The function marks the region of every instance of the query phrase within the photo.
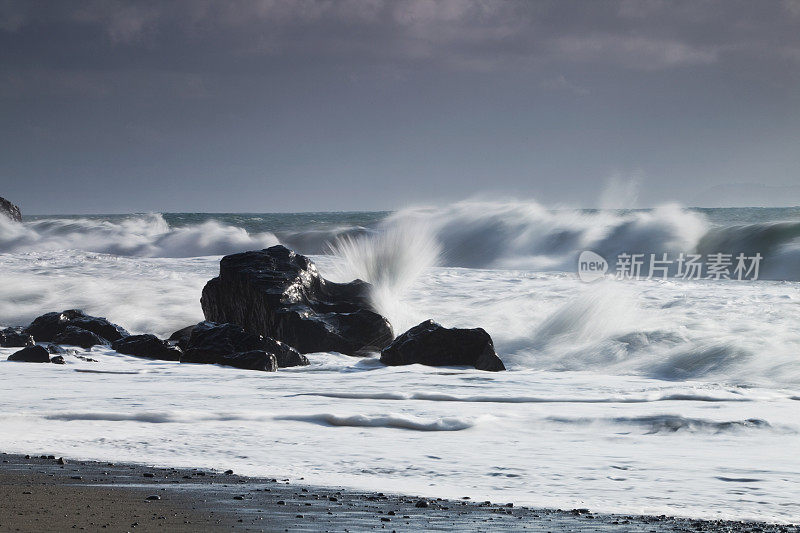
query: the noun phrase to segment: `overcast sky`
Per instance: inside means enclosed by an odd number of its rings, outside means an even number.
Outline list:
[[[236,0],[49,2],[0,0],[0,194],[19,204],[26,213],[91,213],[158,211],[253,212],[315,210],[377,210],[478,196],[534,198],[544,203],[595,206],[602,199],[632,201],[629,182],[637,184],[640,206],[675,200],[685,204],[742,203],[800,204],[800,1],[542,1],[520,2],[441,0],[378,1]],[[602,195],[610,179],[617,185]]]

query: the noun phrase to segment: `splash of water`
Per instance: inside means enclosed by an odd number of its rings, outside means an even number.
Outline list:
[[[330,254],[336,258],[333,278],[344,280],[358,278],[373,284],[372,297],[373,305],[378,311],[389,319],[399,332],[412,325],[413,318],[403,301],[403,296],[429,268],[437,265],[440,254],[440,248],[431,232],[425,224],[402,223],[389,225],[374,233],[355,237],[348,235],[338,238],[330,247]]]

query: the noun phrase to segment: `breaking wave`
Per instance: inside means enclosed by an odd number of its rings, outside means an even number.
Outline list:
[[[390,285],[401,284],[417,275],[419,270],[435,264],[452,267],[517,269],[573,272],[579,252],[590,249],[612,262],[622,252],[647,254],[712,253],[760,253],[764,257],[760,274],[761,279],[800,280],[800,221],[779,221],[732,225],[713,224],[704,213],[672,205],[637,211],[607,210],[550,209],[532,201],[464,201],[441,207],[421,207],[404,209],[369,222],[362,216],[350,219],[346,213],[330,217],[316,225],[297,228],[271,227],[256,216],[205,215],[202,223],[186,223],[192,216],[174,217],[183,225],[171,226],[161,214],[102,217],[56,217],[27,220],[22,224],[0,219],[0,252],[23,252],[74,249],[125,256],[156,257],[185,257],[219,255],[270,246],[280,242],[306,255],[332,252],[345,258],[348,266],[366,278],[378,278]]]
[[[65,250],[70,249],[124,256],[153,257],[192,257],[229,254],[249,249],[259,249],[277,244],[279,240],[270,232],[252,234],[241,228],[210,220],[200,224],[175,227],[170,227],[161,214],[120,217],[116,220],[106,220],[94,218],[50,218],[18,223],[0,217],[0,253]]]
[[[759,279],[800,280],[800,221],[779,221],[720,227],[713,225],[705,214],[675,205],[665,205],[648,210],[626,211],[605,211],[546,208],[535,202],[458,202],[442,208],[412,208],[393,213],[383,222],[382,227],[410,226],[434,235],[436,243],[440,246],[440,262],[443,266],[539,270],[574,272],[578,256],[582,250],[591,250],[603,256],[612,266],[619,253],[666,254],[673,258],[682,253],[712,254],[717,253],[763,255]]]

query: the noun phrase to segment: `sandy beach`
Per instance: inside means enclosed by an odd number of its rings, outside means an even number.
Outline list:
[[[158,468],[140,465],[77,461],[49,456],[29,456],[2,454],[0,466],[0,499],[3,503],[0,518],[0,531],[40,532],[77,530],[94,531],[361,531],[379,529],[398,531],[442,530],[473,531],[714,531],[791,532],[800,531],[797,526],[768,524],[756,522],[708,521],[658,516],[628,516],[596,514],[587,509],[547,510],[513,506],[510,502],[478,502],[470,500],[425,499],[414,496],[342,490],[304,485],[302,479],[248,478],[229,473],[195,469]]]

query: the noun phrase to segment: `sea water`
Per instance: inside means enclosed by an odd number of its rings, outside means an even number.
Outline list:
[[[313,258],[324,276],[341,282],[358,277],[374,283],[373,302],[399,333],[429,317],[449,327],[484,327],[509,370],[494,374],[465,368],[384,367],[376,357],[355,358],[335,353],[310,354],[311,365],[270,373],[139,359],[97,347],[81,354],[98,362],[69,357],[65,366],[5,362],[15,348],[0,348],[0,451],[224,469],[246,474],[284,477],[309,483],[564,508],[586,507],[598,511],[800,522],[800,254],[800,209],[687,209],[672,205],[637,211],[595,211],[547,208],[534,202],[462,202],[448,206],[407,209],[392,213],[168,214],[27,217],[21,225],[0,219],[0,325],[24,325],[43,312],[75,308],[108,318],[133,332],[165,335],[203,319],[199,299],[203,284],[217,273],[220,255],[282,243]],[[614,260],[619,253],[698,253],[761,253],[759,280],[614,279]],[[591,249],[610,262],[605,278],[585,284],[576,275],[578,253]]]

